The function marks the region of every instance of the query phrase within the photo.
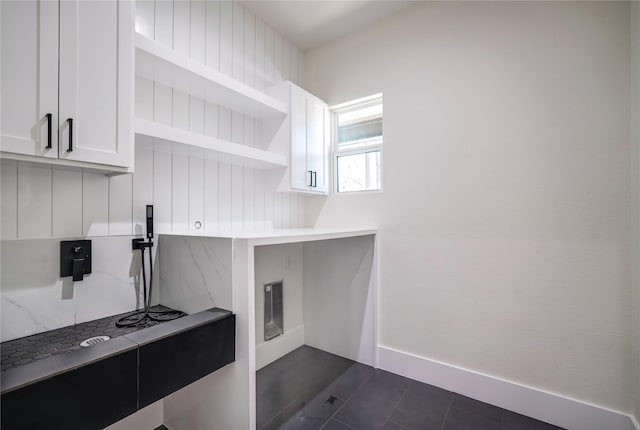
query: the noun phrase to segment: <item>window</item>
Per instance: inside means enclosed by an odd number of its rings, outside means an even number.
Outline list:
[[[382,129],[382,120],[383,112],[382,93],[336,106],[332,108],[333,117],[334,171],[336,189],[337,193],[382,190],[382,173],[381,169],[383,136]]]

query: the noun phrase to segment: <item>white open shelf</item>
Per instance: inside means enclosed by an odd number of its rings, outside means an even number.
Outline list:
[[[286,105],[282,102],[262,92],[176,52],[136,32],[136,64],[135,69],[137,75],[181,91],[204,99],[258,119],[283,119],[288,113]]]
[[[216,153],[216,158],[220,161],[231,164],[260,169],[271,169],[287,166],[287,159],[285,155],[270,152],[216,138],[211,137],[164,125],[150,121],[136,118],[135,125],[135,130],[136,134],[148,136],[207,150]]]

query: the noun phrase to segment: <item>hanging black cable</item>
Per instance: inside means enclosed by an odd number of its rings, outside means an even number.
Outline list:
[[[151,247],[154,245],[152,241],[145,242],[141,239],[134,239],[133,244],[134,250],[138,248],[141,252],[143,289],[143,309],[137,310],[123,317],[116,321],[116,327],[128,327],[136,325],[143,322],[147,319],[160,322],[176,319],[186,315],[184,312],[175,310],[151,310],[153,270]],[[145,248],[149,248],[149,283],[147,288],[146,272],[144,255],[145,253]]]

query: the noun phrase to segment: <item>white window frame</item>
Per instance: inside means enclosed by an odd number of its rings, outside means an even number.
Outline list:
[[[337,133],[338,129],[337,119],[339,114],[346,113],[355,110],[361,109],[370,105],[383,104],[383,93],[378,93],[373,95],[354,100],[329,107],[331,114],[331,147],[332,161],[331,165],[333,181],[332,194],[337,195],[370,194],[382,193],[384,180],[383,170],[384,122],[384,106],[383,109],[383,134],[382,143],[359,148],[340,150],[338,148],[338,137]],[[379,151],[380,155],[380,189],[366,190],[346,191],[338,192],[338,157],[359,154],[364,154]]]

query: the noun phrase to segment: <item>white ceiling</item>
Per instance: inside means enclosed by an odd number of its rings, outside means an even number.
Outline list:
[[[321,45],[335,39],[374,24],[412,5],[416,1],[362,0],[344,0],[340,1],[328,0],[287,0],[283,1],[271,0],[246,1],[240,0],[242,4],[304,51]]]

